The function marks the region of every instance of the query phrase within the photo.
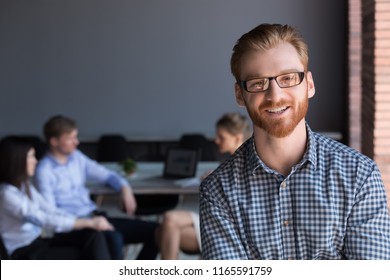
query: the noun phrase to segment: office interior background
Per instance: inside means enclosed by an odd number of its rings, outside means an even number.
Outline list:
[[[241,0],[200,0],[196,1],[176,0],[0,0],[0,137],[11,134],[42,135],[42,125],[51,115],[62,114],[78,120],[81,143],[93,145],[102,134],[119,133],[138,143],[147,142],[176,141],[183,133],[201,133],[212,139],[215,121],[224,113],[230,111],[246,112],[235,103],[233,87],[234,80],[230,72],[229,61],[233,45],[241,35],[262,22],[290,24],[301,30],[309,45],[310,59],[309,68],[313,73],[317,93],[311,100],[307,119],[313,130],[326,133],[340,141],[361,151],[377,161],[388,190],[390,183],[390,150],[387,138],[390,134],[389,96],[390,92],[390,0],[333,0],[323,1],[301,0]]]

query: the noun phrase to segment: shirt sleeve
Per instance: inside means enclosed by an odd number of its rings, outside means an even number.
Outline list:
[[[390,219],[389,212],[387,207],[385,189],[378,168],[374,165],[370,174],[365,178],[357,179],[361,186],[357,191],[355,197],[356,200],[349,217],[346,231],[345,242],[345,253],[347,259],[365,259],[390,260]],[[367,172],[358,172],[358,174],[367,174]]]
[[[216,180],[207,179],[201,184],[200,195],[200,222],[202,246],[202,258],[212,260],[245,259],[247,259],[244,246],[240,240],[239,235],[238,225],[235,224],[226,203],[224,201],[222,187]]]
[[[85,156],[86,171],[86,175],[87,179],[95,182],[105,184],[117,191],[120,191],[122,187],[130,187],[128,181],[116,172],[108,169],[97,162]]]
[[[5,192],[4,205],[4,209],[11,215],[15,217],[41,227],[52,229],[56,232],[67,232],[72,230],[76,219],[76,217],[70,215],[58,209],[47,203],[41,195],[36,191],[34,187],[30,187],[31,193],[31,199],[24,193],[19,190],[15,187],[11,187]]]
[[[35,181],[36,186],[37,186],[40,193],[44,198],[46,202],[53,206],[57,206],[56,204],[56,200],[55,191],[57,188],[54,177],[53,172],[47,165],[42,164],[38,165],[38,166],[36,170]]]

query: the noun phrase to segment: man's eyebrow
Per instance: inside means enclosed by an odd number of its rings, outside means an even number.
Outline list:
[[[299,70],[295,68],[291,68],[289,69],[285,69],[278,72],[279,73],[273,76],[269,75],[250,74],[249,73],[243,81],[245,81],[260,78],[267,78],[281,75],[296,72],[302,72],[305,70]]]

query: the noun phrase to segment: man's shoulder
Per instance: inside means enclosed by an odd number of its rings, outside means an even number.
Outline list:
[[[90,158],[81,151],[77,149],[73,151],[70,155],[70,157],[75,158],[79,158],[88,159]]]
[[[54,161],[52,157],[48,154],[45,154],[39,161],[37,167],[37,171],[44,169],[51,168],[53,167],[54,163]]]
[[[41,190],[42,186],[42,182],[46,181],[47,180],[53,180],[55,171],[56,164],[53,158],[52,158],[48,155],[46,155],[42,158],[41,158],[36,168],[36,171],[34,177],[35,182],[38,188]]]
[[[363,164],[373,165],[374,161],[370,158],[356,150],[336,140],[330,138],[322,134],[313,132],[313,136],[315,140],[316,144],[317,152],[320,156],[322,154],[326,156],[331,158],[335,158],[339,159],[343,161],[354,161],[359,162]]]

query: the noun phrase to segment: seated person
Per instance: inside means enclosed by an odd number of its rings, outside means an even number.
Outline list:
[[[158,238],[161,254],[161,259],[177,259],[180,250],[195,253],[200,253],[201,249],[200,231],[199,224],[199,214],[189,211],[173,210],[166,213],[165,212],[162,224],[159,230]],[[216,134],[215,143],[217,144],[220,153],[224,153],[233,154],[238,147],[246,140],[250,137],[251,133],[250,125],[246,117],[238,113],[226,113],[216,122]]]
[[[59,209],[47,203],[39,193],[30,183],[30,177],[34,175],[36,164],[35,151],[33,147],[19,138],[13,137],[6,137],[0,141],[0,232],[8,255],[13,259],[68,259],[74,257],[75,253],[67,255],[68,250],[62,252],[59,248],[72,247],[80,259],[107,259],[111,258],[104,235],[98,231],[112,230],[112,226],[104,217],[78,218]],[[44,229],[55,233],[51,238],[42,238],[41,234]]]
[[[249,122],[246,116],[238,113],[233,112],[224,114],[216,123],[216,134],[215,141],[221,154],[226,153],[231,155],[251,136],[252,130]]]
[[[158,252],[158,248],[155,242],[155,233],[158,223],[132,218],[136,209],[136,202],[128,182],[117,173],[109,170],[88,157],[78,150],[78,132],[75,121],[63,116],[54,116],[47,121],[44,126],[44,134],[50,150],[41,160],[38,165],[36,179],[39,190],[49,203],[71,214],[81,217],[91,217],[101,214],[96,205],[91,199],[89,191],[85,181],[90,180],[97,183],[106,184],[120,193],[121,201],[121,207],[128,214],[130,218],[118,218],[108,217],[108,221],[114,226],[114,234],[107,232],[106,237],[113,259],[123,258],[122,251],[124,244],[144,243],[137,259],[155,259]]]

